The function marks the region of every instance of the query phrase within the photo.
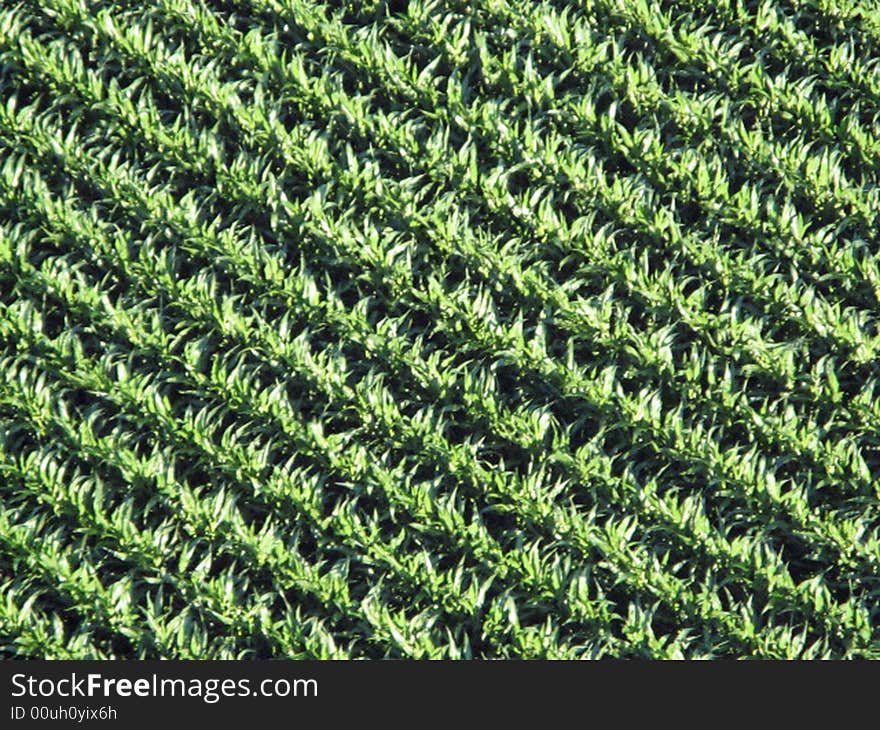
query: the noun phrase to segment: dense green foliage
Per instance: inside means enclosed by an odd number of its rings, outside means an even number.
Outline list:
[[[0,9],[0,651],[5,657],[880,657],[880,336],[877,325],[880,290],[880,12],[873,1],[500,0],[384,2],[280,0],[30,0]]]

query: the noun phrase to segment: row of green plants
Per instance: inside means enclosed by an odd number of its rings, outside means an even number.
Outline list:
[[[364,4],[263,0],[240,3],[39,1],[0,11],[0,370],[0,578],[0,651],[11,656],[319,657],[874,656],[876,641],[878,541],[877,264],[877,33],[864,3],[521,2]]]

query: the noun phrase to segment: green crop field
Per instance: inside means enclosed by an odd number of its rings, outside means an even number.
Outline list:
[[[60,658],[723,658],[880,658],[880,5],[874,0],[418,0],[31,0],[0,3],[0,656]]]

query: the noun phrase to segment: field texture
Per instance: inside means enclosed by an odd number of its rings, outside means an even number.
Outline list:
[[[33,0],[0,8],[0,657],[447,657],[880,657],[880,188],[880,10],[874,1],[496,0],[397,2]]]

